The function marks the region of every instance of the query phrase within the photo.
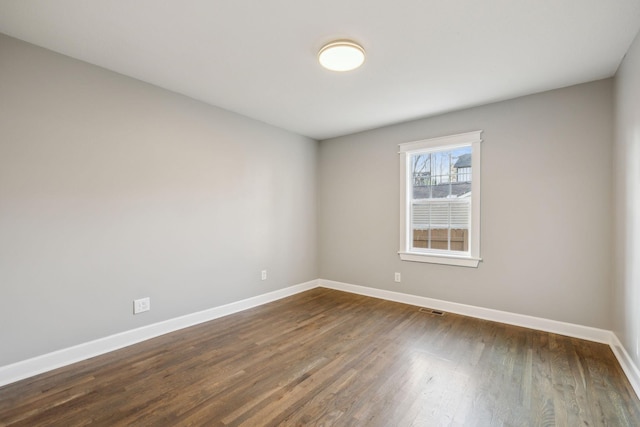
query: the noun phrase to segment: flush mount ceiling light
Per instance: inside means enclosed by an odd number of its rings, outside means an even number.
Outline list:
[[[318,55],[318,59],[321,65],[325,68],[334,71],[349,71],[357,68],[361,66],[365,59],[365,52],[363,48],[355,42],[346,40],[340,40],[329,43],[320,49]]]

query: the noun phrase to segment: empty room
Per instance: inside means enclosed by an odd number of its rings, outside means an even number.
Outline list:
[[[293,1],[155,0],[0,0],[0,426],[640,426],[640,0]]]

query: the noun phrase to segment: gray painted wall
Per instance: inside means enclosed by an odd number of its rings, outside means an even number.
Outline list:
[[[615,81],[615,94],[616,136],[614,166],[615,174],[614,189],[616,212],[616,227],[614,248],[615,286],[613,310],[614,314],[614,330],[637,366],[640,366],[640,34],[632,45],[617,74]]]
[[[0,325],[0,366],[101,337],[311,280],[317,277],[609,329],[614,327],[628,349],[637,349],[640,324],[636,308],[640,301],[638,216],[638,140],[640,44],[637,40],[616,79],[617,124],[616,185],[617,214],[616,271],[615,316],[611,313],[612,244],[613,128],[613,81],[609,79],[374,130],[320,143],[158,88],[0,35]],[[398,260],[398,143],[483,129],[482,263],[478,269],[405,262]],[[151,296],[152,312],[132,316],[132,299]],[[395,271],[402,272],[402,284],[392,282]],[[269,270],[269,280],[260,281],[261,269]]]
[[[611,328],[611,208],[613,112],[612,79],[557,90],[321,142],[319,169],[319,253],[321,278],[327,279],[607,329]],[[397,254],[399,242],[399,186],[398,143],[465,132],[483,129],[481,254],[484,260],[477,269],[400,261]],[[402,284],[394,283],[394,272],[402,272]]]
[[[61,55],[0,35],[0,366],[126,330],[246,298],[317,278],[316,233],[317,142],[237,115]],[[151,296],[151,312],[132,316],[132,299]],[[268,269],[268,281],[260,281],[260,270]]]

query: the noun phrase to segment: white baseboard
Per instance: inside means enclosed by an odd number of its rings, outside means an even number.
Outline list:
[[[609,344],[613,352],[621,366],[638,397],[640,398],[640,370],[621,343],[616,335],[612,331],[612,342]]]
[[[131,345],[168,333],[261,305],[318,287],[318,280],[313,280],[308,282],[209,309],[160,322],[120,333],[49,353],[5,366],[0,367],[0,386],[8,384],[36,375]]]
[[[524,315],[457,303],[425,297],[378,289],[338,282],[320,279],[320,286],[328,288],[412,305],[431,308],[477,318],[560,334],[607,344],[611,341],[611,331]]]
[[[329,280],[319,279],[319,286],[366,296],[423,307],[433,308],[439,310],[487,320],[549,332],[567,336],[601,343],[609,345],[629,380],[636,394],[640,399],[640,371],[626,351],[615,334],[611,331],[585,326],[497,310],[468,305],[430,298],[333,281]]]
[[[640,397],[640,371],[615,334],[611,331],[568,323],[441,300],[328,280],[318,279],[213,308],[127,331],[4,366],[0,367],[0,386],[8,384],[55,369],[131,345],[168,333],[261,305],[319,287],[323,287],[351,293],[449,312],[573,337],[606,344],[610,346],[638,397]]]

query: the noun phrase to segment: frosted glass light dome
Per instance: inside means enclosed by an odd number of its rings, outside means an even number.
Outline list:
[[[325,68],[334,71],[349,71],[357,68],[361,66],[365,59],[365,51],[361,46],[354,42],[346,40],[341,40],[332,42],[324,46],[318,53],[318,59],[321,65]]]

